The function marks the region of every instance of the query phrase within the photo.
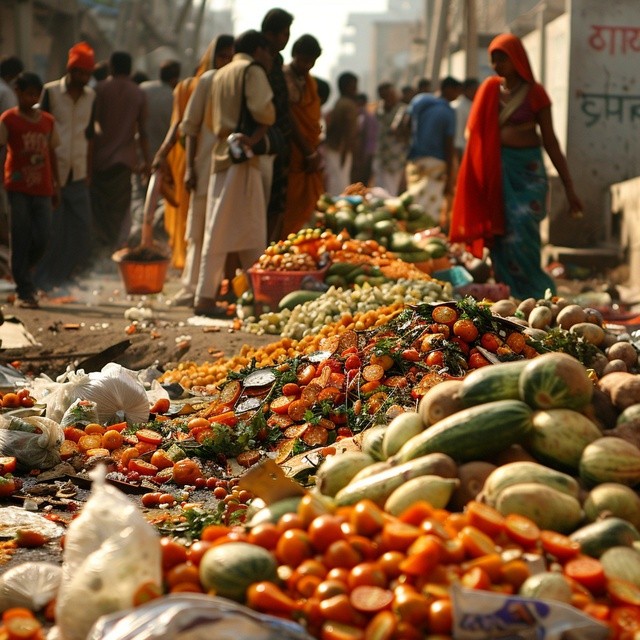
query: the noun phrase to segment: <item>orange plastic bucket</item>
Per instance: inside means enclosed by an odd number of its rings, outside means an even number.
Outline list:
[[[129,250],[125,249],[117,252],[113,255],[113,259],[118,265],[125,289],[128,294],[140,295],[160,293],[163,289],[170,260],[169,258],[153,261],[139,261],[123,259],[126,254]]]

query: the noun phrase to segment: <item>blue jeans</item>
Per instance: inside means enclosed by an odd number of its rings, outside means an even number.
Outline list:
[[[33,280],[33,270],[44,254],[49,240],[51,225],[52,209],[51,196],[34,196],[16,192],[8,191],[11,213],[10,238],[11,250],[11,266],[17,294],[21,298],[28,298],[34,295],[36,291]]]
[[[61,204],[52,214],[51,239],[44,256],[36,268],[35,281],[38,287],[46,290],[68,283],[77,273],[88,265],[91,249],[91,240],[92,222],[90,192],[85,180],[78,180],[69,183],[61,189]]]

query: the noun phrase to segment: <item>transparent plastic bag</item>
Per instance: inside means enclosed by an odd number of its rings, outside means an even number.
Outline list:
[[[0,613],[12,607],[23,607],[35,612],[41,609],[56,597],[61,582],[62,570],[59,566],[45,562],[26,562],[6,570],[0,577]]]
[[[161,554],[158,534],[146,520],[137,506],[122,493],[104,481],[104,470],[101,466],[92,474],[94,481],[91,495],[80,515],[70,524],[66,535],[62,569],[62,582],[56,603],[56,619],[61,640],[84,640],[95,621],[103,615],[131,608],[138,593],[151,586],[159,591],[161,587]]]
[[[73,402],[65,412],[61,420],[61,427],[74,426],[80,425],[85,426],[91,423],[95,423],[99,420],[96,403],[92,401],[78,399]]]
[[[82,370],[66,372],[54,380],[43,374],[34,380],[31,386],[32,395],[37,398],[39,402],[46,404],[46,417],[60,423],[64,414],[74,401],[84,398],[84,394],[90,383],[90,377]]]
[[[222,598],[198,594],[175,594],[154,600],[134,610],[106,616],[97,621],[86,640],[311,640],[311,636],[298,624],[256,612],[246,607]]]
[[[64,434],[62,429],[56,421],[44,417],[34,416],[14,417],[0,419],[0,455],[16,457],[18,464],[28,469],[50,469],[61,462],[59,448],[64,439]]]

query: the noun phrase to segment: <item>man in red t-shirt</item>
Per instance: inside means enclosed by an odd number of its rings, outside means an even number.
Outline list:
[[[4,186],[8,194],[11,213],[11,266],[17,294],[16,305],[26,308],[37,308],[38,304],[32,271],[44,253],[50,233],[52,206],[57,206],[60,198],[56,157],[54,151],[58,143],[54,117],[33,107],[38,103],[43,85],[39,77],[32,73],[21,73],[15,83],[18,106],[4,112],[0,117],[0,147],[7,146],[8,151],[4,169]]]

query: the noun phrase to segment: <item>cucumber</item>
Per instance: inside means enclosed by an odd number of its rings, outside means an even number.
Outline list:
[[[387,427],[383,437],[382,450],[385,459],[396,454],[403,445],[412,437],[421,433],[424,429],[424,424],[419,413],[415,412],[404,412],[394,418]]]
[[[607,549],[600,558],[607,579],[617,579],[624,580],[640,587],[640,552],[631,547],[623,546],[618,546]]]
[[[352,263],[346,262],[333,262],[329,267],[326,273],[326,276],[338,276],[345,277],[349,272],[353,270],[354,266]]]
[[[594,441],[584,448],[579,464],[579,475],[588,487],[607,482],[615,482],[632,487],[640,483],[640,449],[633,444],[617,437],[603,437]]]
[[[455,478],[457,469],[453,460],[440,454],[429,454],[358,481],[352,482],[336,494],[335,498],[337,506],[349,506],[365,498],[369,499],[383,507],[387,499],[396,489],[404,484],[409,480],[420,476],[433,475]]]
[[[640,527],[640,496],[628,486],[617,483],[603,483],[593,488],[586,498],[583,505],[586,517],[590,521],[596,521],[604,514],[616,516],[628,521],[636,527]]]
[[[292,310],[297,306],[316,299],[325,293],[321,291],[297,290],[286,294],[280,301],[278,306],[280,310],[287,309]]]
[[[386,501],[384,507],[385,512],[398,517],[408,508],[419,501],[425,501],[435,508],[444,508],[448,503],[454,491],[460,484],[458,478],[444,478],[434,475],[427,475],[414,478],[406,482],[393,491]]]
[[[630,547],[634,546],[634,542],[640,541],[640,531],[627,521],[617,517],[610,517],[599,521],[585,525],[573,532],[570,536],[572,540],[580,543],[582,553],[593,557],[598,558],[609,548],[619,546],[625,546]]]
[[[524,439],[530,430],[532,422],[532,411],[526,404],[518,400],[499,400],[459,411],[441,420],[404,444],[394,458],[402,463],[430,453],[439,452],[446,454],[458,461],[480,460]]]
[[[565,533],[570,533],[579,525],[583,517],[583,513],[579,501],[573,497],[544,485],[537,483],[525,483],[510,485],[500,493],[496,501],[496,508],[502,515],[517,514],[524,516],[535,522],[539,528]]]
[[[490,505],[494,506],[501,492],[510,486],[525,483],[535,483],[549,487],[575,498],[579,497],[580,487],[576,479],[564,473],[549,468],[534,462],[520,461],[506,464],[498,467],[487,477],[482,490],[483,499]]]
[[[460,398],[465,407],[471,407],[480,404],[497,400],[520,399],[519,388],[519,378],[520,374],[529,361],[524,359],[516,361],[492,365],[473,370],[463,379],[459,391]]]
[[[348,451],[338,455],[334,455],[327,458],[318,469],[316,476],[316,485],[321,494],[334,497],[336,493],[347,485],[360,470],[374,463],[373,459],[365,453],[354,451]]]
[[[602,437],[602,433],[598,427],[584,415],[569,409],[551,409],[544,411],[536,411],[533,416],[533,428],[525,444],[526,449],[537,459],[552,468],[573,473],[578,470],[581,457],[586,446]]]

